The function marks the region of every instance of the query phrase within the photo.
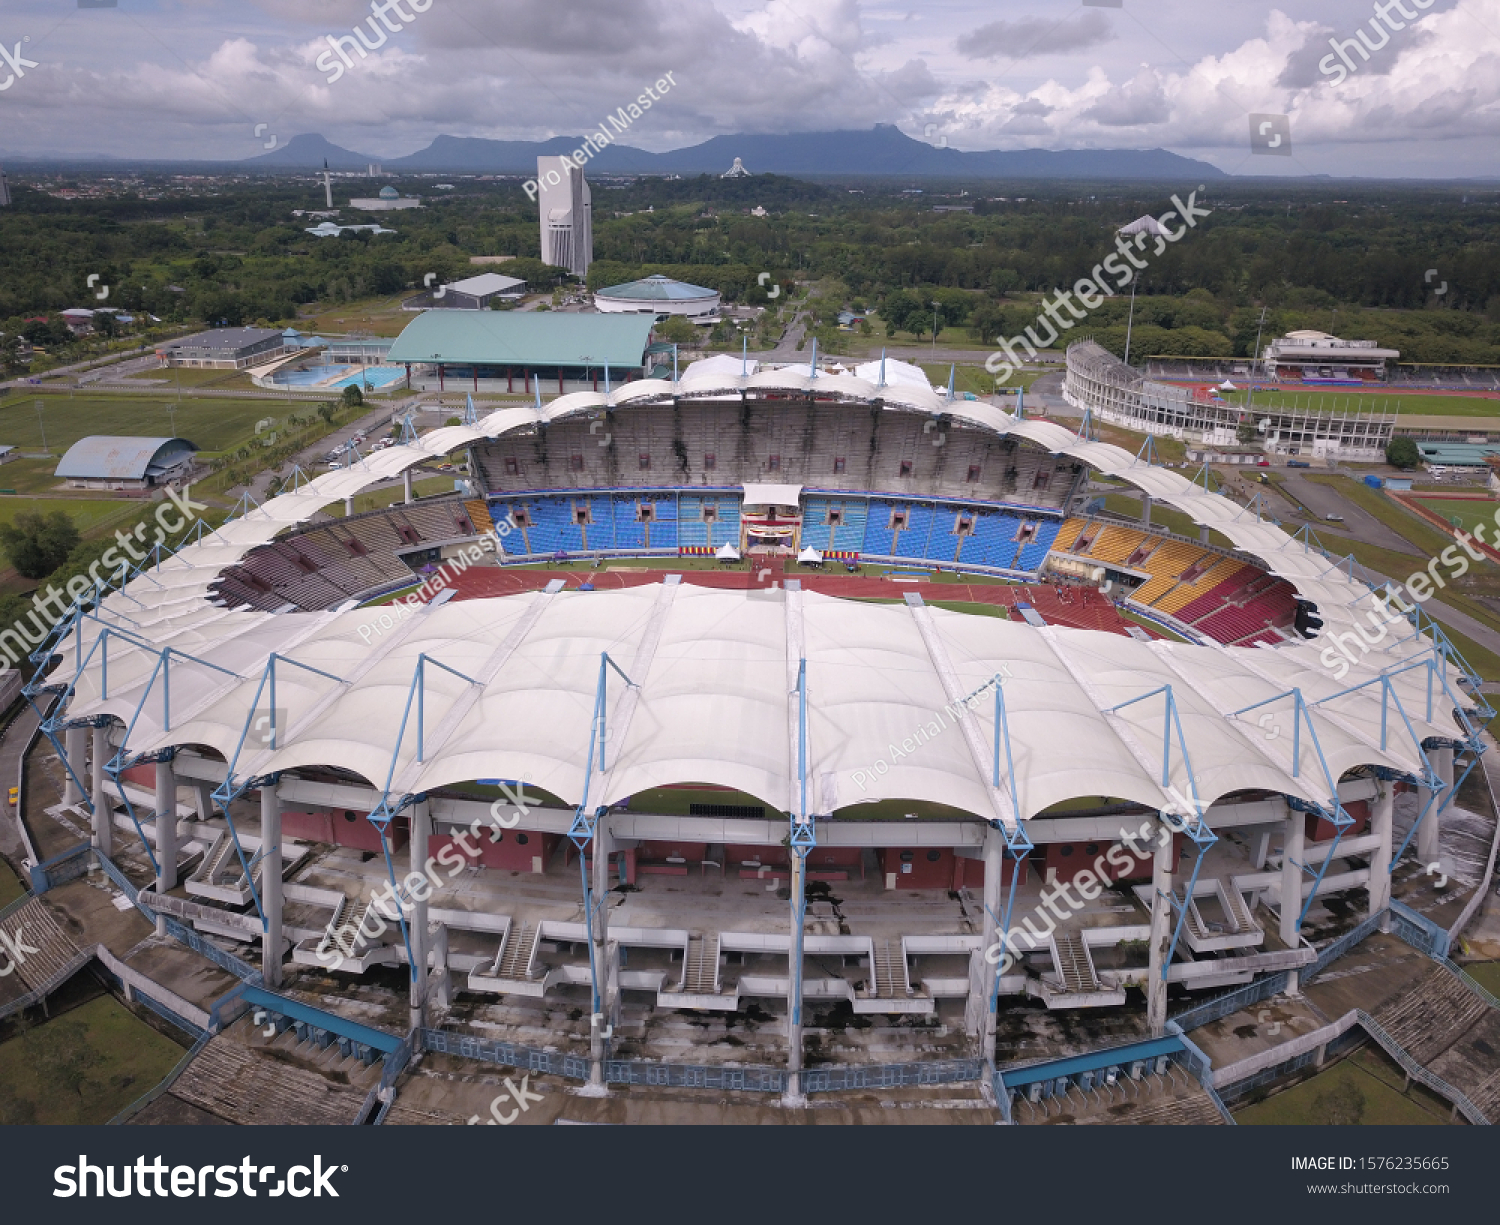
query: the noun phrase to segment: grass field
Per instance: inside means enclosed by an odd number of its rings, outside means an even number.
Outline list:
[[[301,331],[323,334],[333,333],[340,334],[356,331],[368,331],[379,337],[396,337],[416,316],[401,309],[402,300],[413,296],[414,290],[404,290],[399,294],[388,297],[362,300],[319,309],[315,314],[299,317],[294,325]]]
[[[290,413],[307,416],[316,408],[313,402],[196,398],[178,404],[165,392],[161,399],[89,393],[66,397],[54,394],[43,397],[14,398],[0,405],[0,442],[31,452],[41,452],[43,429],[49,451],[58,458],[77,440],[87,435],[184,436],[205,452],[235,448],[253,437],[255,424],[264,417],[283,419]],[[39,401],[42,406],[39,419],[35,405]],[[11,487],[4,479],[0,485]]]
[[[4,861],[0,859],[0,909],[16,901],[26,893],[19,879]]]
[[[185,1050],[151,1028],[110,995],[101,995],[24,1032],[0,1046],[0,1082],[6,1089],[0,1096],[0,1124],[102,1124],[161,1081],[183,1056]]]
[[[1463,969],[1493,995],[1500,996],[1500,962],[1477,962],[1464,964]]]
[[[148,504],[134,500],[118,500],[10,497],[0,496],[0,523],[9,524],[19,515],[28,512],[37,512],[47,515],[59,510],[67,514],[82,534],[108,520],[124,517]]]
[[[359,495],[354,498],[354,509],[356,514],[383,508],[404,501],[404,488],[398,484],[393,487]],[[450,475],[413,479],[413,491],[417,498],[453,492],[454,476]],[[342,503],[335,503],[327,508],[327,513],[335,517],[343,517],[344,510]]]
[[[1491,499],[1482,497],[1462,500],[1448,499],[1432,499],[1417,497],[1412,500],[1449,522],[1472,534],[1476,524],[1483,522],[1487,533],[1495,527],[1496,502]]]
[[[1401,1072],[1375,1051],[1363,1048],[1311,1078],[1259,1102],[1233,1110],[1235,1121],[1241,1125],[1327,1125],[1335,1120],[1329,1114],[1332,1096],[1337,1093],[1347,1102],[1359,1103],[1350,1113],[1357,1116],[1357,1125],[1446,1125],[1449,1121],[1449,1105],[1418,1085],[1403,1094]]]
[[[1454,396],[1381,392],[1373,395],[1339,391],[1285,391],[1256,389],[1252,406],[1264,407],[1295,408],[1310,411],[1381,413],[1398,413],[1404,416],[1439,416],[1500,417],[1500,397]],[[1233,392],[1224,397],[1232,403],[1243,404],[1245,392]]]

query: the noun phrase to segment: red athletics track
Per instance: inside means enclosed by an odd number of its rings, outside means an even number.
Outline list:
[[[991,604],[1013,610],[1017,603],[1030,603],[1048,624],[1106,631],[1128,636],[1127,622],[1119,615],[1111,599],[1089,588],[1057,587],[1042,583],[1015,585],[914,582],[894,582],[886,578],[800,571],[784,576],[798,579],[806,590],[843,598],[900,599],[906,591],[919,591],[927,601]],[[774,559],[751,570],[672,570],[669,563],[662,569],[606,569],[607,562],[597,570],[583,568],[467,569],[449,581],[457,600],[498,597],[542,589],[559,578],[572,590],[587,582],[597,590],[614,590],[661,582],[668,573],[681,573],[683,583],[729,590],[767,589],[784,578],[780,559]],[[1020,615],[1010,611],[1007,619],[1020,620]],[[1159,638],[1148,625],[1145,632]]]

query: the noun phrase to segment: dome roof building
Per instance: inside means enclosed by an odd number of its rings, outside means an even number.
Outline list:
[[[599,290],[594,295],[595,306],[601,313],[652,313],[660,320],[673,315],[684,316],[691,321],[708,324],[718,321],[721,300],[719,291],[678,281],[658,273],[636,281]]]

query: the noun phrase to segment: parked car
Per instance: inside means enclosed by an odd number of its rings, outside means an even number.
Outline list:
[[[1305,461],[1293,460],[1289,460],[1286,467],[1290,468],[1307,469],[1311,467],[1310,463]]]

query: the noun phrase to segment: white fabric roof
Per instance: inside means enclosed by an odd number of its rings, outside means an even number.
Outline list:
[[[1009,784],[993,787],[994,694],[986,689],[961,720],[948,708],[1002,673],[1021,820],[1080,795],[1118,797],[1160,808],[1184,802],[1194,789],[1175,741],[1165,787],[1161,777],[1164,697],[1113,707],[1171,685],[1201,803],[1254,787],[1326,802],[1331,792],[1305,724],[1294,769],[1291,696],[1264,708],[1283,733],[1268,741],[1260,711],[1234,718],[1229,712],[1298,685],[1310,703],[1340,690],[1309,650],[1267,651],[1145,642],[1099,632],[1030,626],[909,604],[872,604],[792,591],[729,591],[672,583],[601,592],[537,593],[433,606],[371,643],[359,631],[371,613],[224,614],[188,628],[159,627],[157,637],[234,675],[175,656],[168,729],[155,651],[111,638],[106,699],[97,650],[80,677],[70,717],[114,716],[131,727],[126,749],[134,754],[191,742],[233,758],[246,727],[270,706],[259,682],[271,651],[330,675],[278,663],[276,706],[283,714],[275,748],[249,737],[233,766],[240,779],[312,765],[338,765],[399,796],[479,777],[523,777],[572,806],[582,802],[601,651],[621,666],[637,688],[612,679],[607,692],[608,770],[589,780],[589,803],[608,804],[650,787],[689,781],[733,787],[782,810],[797,808],[796,667],[807,659],[810,809],[825,813],[868,799],[927,800],[993,819],[1014,820]],[[1333,777],[1360,763],[1417,771],[1419,759],[1404,729],[1381,747],[1378,689],[1310,708],[1312,724]],[[414,721],[396,742],[420,654],[456,670],[425,669],[422,761]],[[1453,735],[1453,728],[1425,718],[1421,672],[1397,680],[1417,735]],[[82,633],[86,652],[102,630],[89,620]],[[72,678],[72,658],[66,656],[58,676]]]
[[[359,629],[371,611],[270,614],[209,604],[219,572],[327,505],[455,448],[566,414],[672,398],[678,389],[667,380],[638,380],[605,396],[578,392],[541,407],[500,408],[473,426],[444,427],[284,493],[136,577],[62,644],[51,684],[77,683],[68,718],[109,714],[130,726],[130,752],[199,742],[232,756],[252,716],[255,694],[272,651],[332,675],[278,665],[276,705],[288,713],[274,750],[249,740],[234,767],[239,778],[312,764],[343,766],[400,795],[475,777],[526,777],[570,804],[580,803],[600,652],[608,651],[641,688],[609,687],[610,771],[589,784],[589,803],[606,802],[664,782],[709,782],[742,789],[781,809],[796,806],[794,692],[798,659],[808,659],[811,807],[826,812],[867,798],[924,799],[1007,820],[1028,817],[1065,798],[1102,794],[1159,806],[1188,791],[1187,774],[1175,747],[1165,789],[1161,777],[1162,696],[1115,711],[1115,705],[1171,684],[1202,801],[1253,786],[1324,801],[1328,788],[1310,736],[1295,737],[1290,695],[1242,718],[1229,712],[1296,687],[1311,704],[1432,651],[1424,637],[1390,635],[1337,681],[1319,660],[1324,641],[1264,650],[1138,642],[1122,636],[1009,623],[919,606],[874,605],[797,592],[732,592],[669,584],[609,592],[523,595],[434,606],[367,644]],[[998,434],[1013,434],[1117,476],[1219,531],[1319,604],[1329,632],[1349,628],[1371,605],[1368,591],[1318,552],[1181,476],[1047,422],[1018,421],[989,403],[948,400],[925,387],[872,384],[862,378],[774,370],[702,384],[721,395],[801,389],[884,405],[886,411],[940,412]],[[1383,749],[1378,686],[1312,706],[1310,719],[1334,776],[1356,764],[1383,764],[1412,773],[1419,765],[1403,721],[1392,715]],[[959,724],[941,712],[1004,670],[1019,805],[1013,809],[1007,780],[992,788],[993,701],[988,692]],[[1393,680],[1418,737],[1456,735],[1441,693],[1427,719],[1425,671],[1414,669]],[[423,761],[416,761],[416,729],[394,743],[419,653],[472,677],[427,669]],[[166,646],[172,647],[170,729],[164,726],[162,681],[149,679]],[[96,640],[109,624],[107,696]]]

